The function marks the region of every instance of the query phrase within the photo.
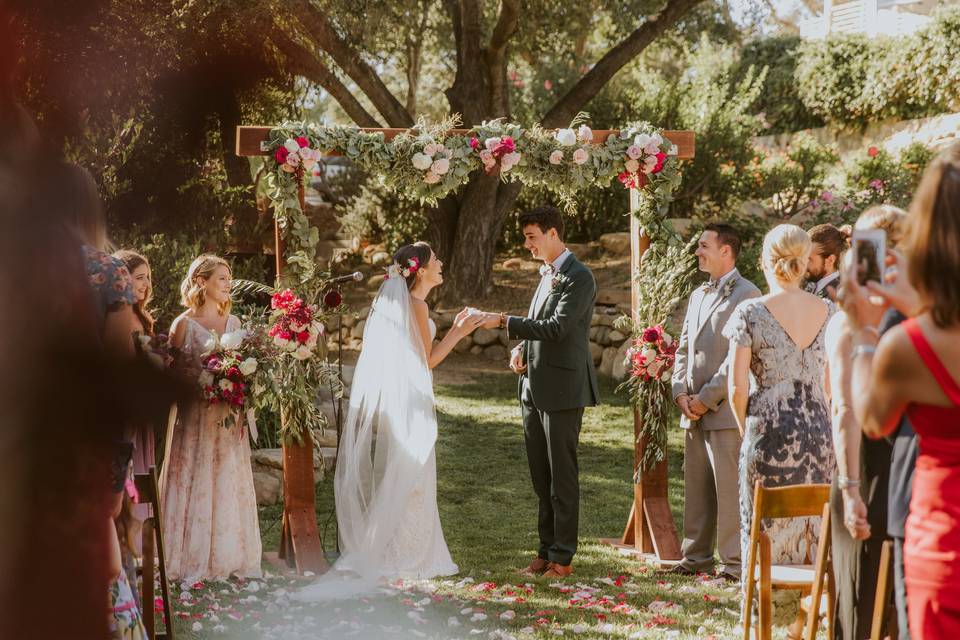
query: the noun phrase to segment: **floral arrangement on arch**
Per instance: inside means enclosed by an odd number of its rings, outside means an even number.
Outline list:
[[[318,320],[319,312],[315,306],[307,304],[288,288],[271,296],[271,307],[272,311],[269,321],[272,325],[267,334],[279,350],[281,355],[288,354],[298,360],[305,360],[315,356],[320,339],[324,334],[324,325]]]
[[[671,381],[678,344],[661,324],[643,328],[627,350],[626,358],[630,365],[630,375],[645,383],[651,383],[665,384]]]

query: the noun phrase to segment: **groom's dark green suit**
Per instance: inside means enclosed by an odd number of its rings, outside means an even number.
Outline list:
[[[579,489],[577,447],[584,407],[597,405],[599,397],[596,375],[589,347],[589,334],[596,294],[596,285],[592,272],[570,253],[553,276],[544,276],[532,302],[527,318],[509,317],[506,322],[509,338],[525,340],[519,345],[528,371],[519,378],[518,394],[521,405],[528,462],[535,491],[539,500],[538,528],[540,540],[539,557],[563,565],[569,565],[577,548]]]

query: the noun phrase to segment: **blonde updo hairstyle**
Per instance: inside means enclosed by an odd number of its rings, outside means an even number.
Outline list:
[[[799,282],[805,275],[808,261],[812,248],[812,242],[808,233],[796,225],[788,224],[781,224],[772,229],[764,238],[762,254],[762,265],[765,271],[770,274],[781,284],[790,284]]]
[[[185,307],[196,310],[205,304],[204,282],[212,277],[217,268],[221,266],[225,267],[232,273],[229,263],[221,257],[210,254],[205,254],[197,257],[191,264],[186,276],[180,284],[181,297],[181,304]],[[228,298],[226,302],[218,305],[218,310],[221,316],[229,314],[232,304],[232,300]]]
[[[872,206],[862,213],[855,223],[854,228],[859,230],[872,229],[881,229],[886,231],[887,248],[898,248],[905,237],[907,229],[906,223],[907,215],[904,210],[889,204]]]

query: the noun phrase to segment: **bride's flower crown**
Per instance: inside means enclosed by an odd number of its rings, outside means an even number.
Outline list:
[[[411,257],[407,262],[407,266],[401,269],[400,265],[396,263],[391,264],[387,269],[386,279],[401,277],[407,278],[412,274],[416,273],[420,268],[420,261],[415,257]]]

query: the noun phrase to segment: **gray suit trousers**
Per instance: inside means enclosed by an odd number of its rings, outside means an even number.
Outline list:
[[[710,572],[714,565],[714,541],[717,546],[721,563],[720,570],[739,577],[741,569],[738,466],[741,438],[737,428],[705,430],[695,426],[685,430],[684,472],[685,501],[682,551],[683,557],[681,564],[688,570]]]

